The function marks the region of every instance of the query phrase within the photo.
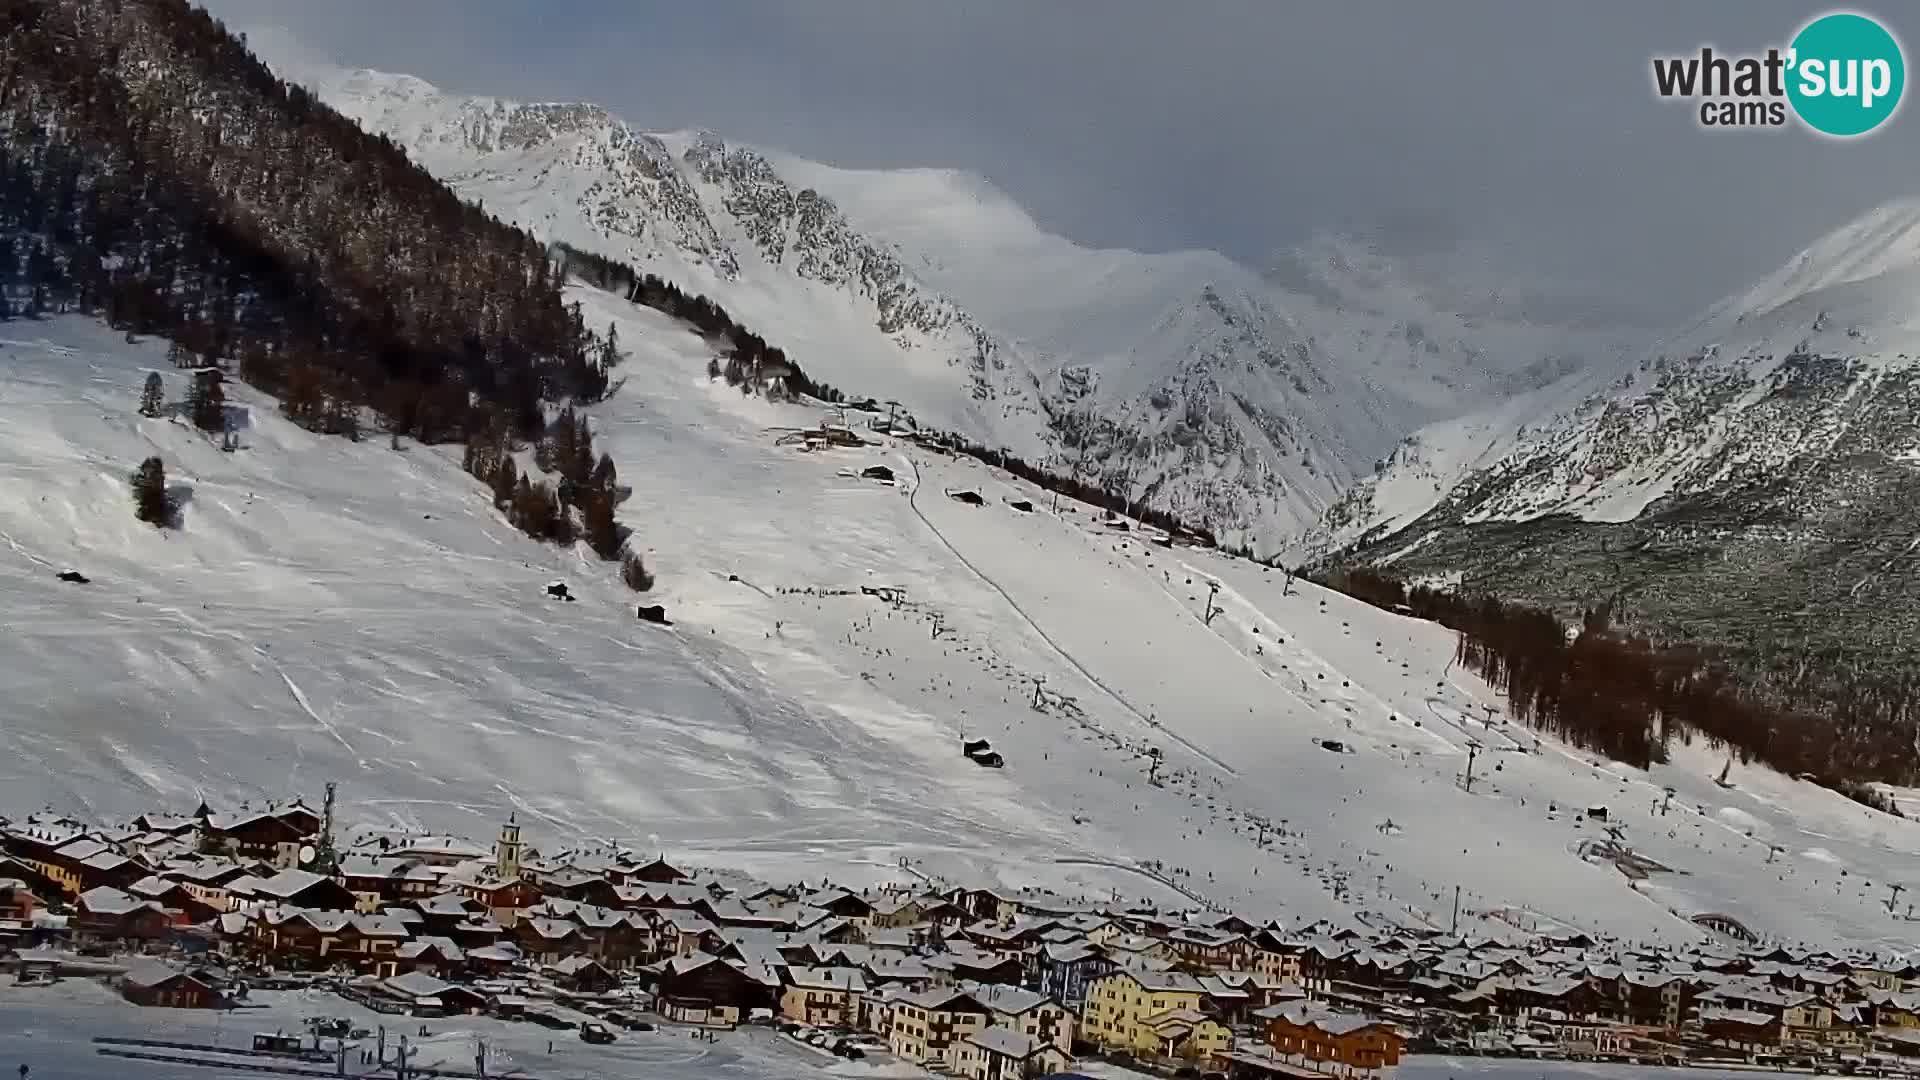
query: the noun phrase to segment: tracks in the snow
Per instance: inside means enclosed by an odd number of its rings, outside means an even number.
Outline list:
[[[1161,725],[1104,682],[1048,634],[1028,612],[996,581],[961,553],[917,506],[917,494],[922,484],[918,463],[903,455],[901,459],[914,473],[914,483],[908,494],[910,508],[939,542],[964,566],[980,580],[999,594],[1039,638],[1077,672],[1140,722],[1227,775],[1238,776],[1237,770],[1192,742]]]

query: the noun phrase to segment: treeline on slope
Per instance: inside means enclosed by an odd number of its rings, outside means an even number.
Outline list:
[[[281,82],[218,23],[184,0],[0,0],[0,296],[0,314],[97,313],[128,332],[166,336],[206,363],[230,363],[249,381],[283,398],[289,417],[318,430],[350,433],[360,409],[371,408],[389,429],[430,442],[464,439],[500,411],[524,434],[539,432],[547,400],[593,401],[606,393],[608,350],[561,301],[560,281],[539,242],[458,199],[387,140],[364,132],[301,89]]]
[[[222,367],[277,396],[287,417],[314,431],[356,437],[369,410],[388,431],[430,443],[486,437],[544,438],[549,402],[594,402],[607,395],[617,342],[588,331],[578,307],[562,304],[563,277],[536,239],[463,202],[385,138],[368,134],[299,87],[282,83],[211,16],[181,0],[0,0],[0,319],[71,311],[102,315],[117,329],[169,338],[174,366],[196,369],[184,411],[204,431],[225,428]],[[616,558],[609,503],[569,475],[562,483],[596,552]],[[563,530],[531,511],[515,522],[531,534],[558,540]],[[143,414],[161,414],[156,379],[140,395]],[[148,497],[143,518],[162,518]]]
[[[595,452],[589,422],[568,407],[550,422],[533,446],[533,468],[522,473],[514,456],[522,447],[511,425],[500,420],[467,441],[462,467],[491,488],[496,505],[516,528],[536,539],[568,546],[580,540],[603,559],[621,561],[622,580],[638,592],[650,590],[654,582],[639,554],[625,545],[630,531],[616,523],[615,508],[626,493],[619,486],[616,465],[608,454]],[[535,471],[557,474],[558,482],[551,486],[533,475]]]
[[[1171,512],[1132,503],[1124,493],[1111,490],[1073,475],[1063,475],[1033,464],[1015,455],[990,448],[953,434],[941,433],[928,438],[931,443],[998,467],[1039,487],[1119,516],[1128,516],[1172,534],[1196,539],[1211,547],[1217,545],[1217,540],[1211,529],[1186,523]],[[1251,549],[1237,548],[1225,553],[1252,558]]]
[[[1920,723],[1912,682],[1900,688],[1867,687],[1819,712],[1768,702],[1736,685],[1725,666],[1697,647],[1655,643],[1612,627],[1605,608],[1587,612],[1576,631],[1551,611],[1421,586],[1412,586],[1380,570],[1362,567],[1333,570],[1316,581],[1376,606],[1435,621],[1458,632],[1456,660],[1506,693],[1514,719],[1571,743],[1641,768],[1667,760],[1669,741],[1700,736],[1746,762],[1757,761],[1788,775],[1807,776],[1879,809],[1898,814],[1897,806],[1865,782],[1912,784],[1916,778],[1915,742]]]
[[[558,243],[554,245],[562,271],[605,291],[618,293],[629,301],[657,310],[692,326],[702,335],[723,345],[725,361],[712,360],[708,373],[748,393],[764,390],[770,393],[809,397],[834,404],[845,400],[839,390],[810,378],[794,360],[736,321],[721,306],[702,294],[691,295],[656,275],[640,273],[626,263]]]
[[[705,295],[691,295],[653,274],[642,274],[626,263],[557,243],[565,271],[602,290],[619,293],[631,302],[652,308],[688,323],[704,335],[725,343],[727,362],[713,361],[708,373],[750,393],[772,380],[769,372],[790,372],[778,381],[789,394],[807,396],[827,403],[844,403],[850,399],[839,390],[810,378],[780,349],[742,327]],[[1210,530],[1185,524],[1169,512],[1132,505],[1125,496],[1071,476],[1051,472],[1017,457],[949,433],[921,431],[924,442],[994,465],[1045,489],[1119,515],[1128,515],[1171,532],[1193,537],[1213,546],[1215,539]],[[1235,553],[1251,557],[1250,549]]]

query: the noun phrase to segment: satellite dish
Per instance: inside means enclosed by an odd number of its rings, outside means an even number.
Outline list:
[[[298,852],[299,862],[303,865],[311,864],[316,857],[317,853],[315,847],[310,845],[302,845]]]

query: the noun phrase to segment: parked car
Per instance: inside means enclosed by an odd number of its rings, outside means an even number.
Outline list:
[[[579,1036],[582,1041],[592,1044],[609,1044],[615,1041],[616,1037],[613,1032],[600,1022],[588,1022],[582,1024],[579,1029]]]

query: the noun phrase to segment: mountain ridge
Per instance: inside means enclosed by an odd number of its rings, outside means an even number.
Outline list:
[[[1380,311],[1328,306],[1211,251],[1149,253],[1083,247],[1047,231],[985,177],[959,169],[849,170],[727,141],[709,131],[641,132],[599,105],[531,104],[445,94],[414,78],[277,58],[281,45],[266,37],[268,61],[368,128],[388,135],[453,188],[524,227],[711,295],[821,378],[857,394],[905,402],[920,421],[1061,469],[1083,465],[1101,485],[1261,549],[1304,527],[1410,429],[1463,410],[1465,402],[1532,386],[1558,335],[1552,328],[1450,317],[1425,306],[1419,289],[1376,288]]]

